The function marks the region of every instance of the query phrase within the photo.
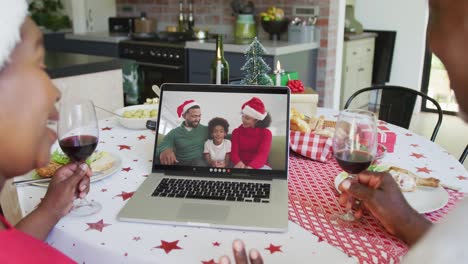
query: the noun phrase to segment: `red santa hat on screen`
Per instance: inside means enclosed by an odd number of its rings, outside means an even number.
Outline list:
[[[4,67],[10,60],[10,56],[16,45],[20,42],[21,38],[20,31],[23,23],[28,13],[27,8],[28,8],[26,0],[0,0],[0,69],[1,71]]]
[[[267,116],[267,112],[263,103],[259,98],[255,97],[254,97],[242,105],[242,113],[252,117],[258,120],[262,120]]]
[[[177,108],[177,113],[179,118],[181,118],[185,112],[192,107],[196,106],[200,106],[199,105],[195,100],[188,100],[186,101],[185,101],[180,105]]]

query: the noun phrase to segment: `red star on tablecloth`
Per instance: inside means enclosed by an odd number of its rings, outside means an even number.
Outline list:
[[[129,193],[122,191],[122,193],[118,195],[114,196],[117,197],[122,197],[123,201],[124,201],[132,197],[135,192],[127,192]]]
[[[219,247],[220,245],[220,243],[216,241],[217,242],[214,242],[212,243],[214,247]]]
[[[166,253],[167,254],[171,252],[172,250],[183,249],[177,245],[179,241],[180,240],[172,241],[174,242],[169,242],[162,240],[161,241],[161,245],[156,247],[153,247],[153,249],[155,248],[159,248],[164,250]]]
[[[283,246],[276,246],[272,244],[270,244],[269,247],[265,248],[265,250],[269,250],[271,254],[274,254],[276,252],[282,252],[281,247]]]
[[[426,167],[420,167],[422,168],[418,167],[415,167],[417,168],[417,172],[421,172],[429,174],[433,171],[431,170]]]
[[[414,152],[409,156],[412,156],[418,159],[423,158],[427,158],[423,155],[425,154],[421,154],[415,153]]]
[[[131,150],[131,146],[125,145],[117,145],[119,148],[119,150],[125,150],[123,149]]]
[[[319,243],[324,241],[325,240],[321,237],[318,237],[318,241]]]
[[[105,131],[109,131],[113,129],[110,127],[105,127],[100,130]]]
[[[142,239],[138,236],[134,237],[133,238],[134,241],[138,241]]]
[[[130,167],[125,167],[127,168],[122,168],[122,171],[128,172],[133,169]]]
[[[142,135],[141,135],[137,137],[139,140],[143,140],[146,139],[146,136]]]
[[[103,228],[104,228],[111,225],[112,224],[106,224],[102,221],[104,220],[102,219],[95,223],[87,223],[88,227],[89,228],[84,231],[94,230],[98,230],[96,231],[102,232]]]
[[[218,264],[213,260],[215,259],[213,259],[206,261],[202,261],[202,264]]]
[[[101,188],[101,192],[107,192],[107,189],[103,188],[102,190]]]
[[[460,180],[468,180],[468,177],[462,176],[461,175],[456,177],[457,178]]]
[[[415,147],[419,147],[419,145],[417,144],[412,144],[409,146]]]

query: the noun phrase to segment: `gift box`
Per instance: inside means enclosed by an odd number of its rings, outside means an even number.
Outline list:
[[[386,147],[387,152],[389,153],[393,153],[394,151],[394,147],[396,143],[396,134],[390,130],[385,126],[381,125],[379,125],[378,127],[377,125],[378,139],[378,143],[381,144]],[[366,129],[364,128],[360,128],[362,129],[364,133],[366,133]]]
[[[281,73],[281,86],[286,86],[288,81],[291,80],[298,80],[299,78],[298,72],[296,71],[289,71]],[[276,85],[276,74],[270,74],[269,76],[272,80],[273,84]]]
[[[387,152],[392,153],[394,152],[394,147],[396,143],[396,134],[388,129],[386,126],[378,126],[378,142],[383,145],[387,148]]]
[[[322,162],[326,162],[333,158],[332,143],[332,138],[311,133],[305,133],[297,131],[290,131],[290,148],[295,152],[310,159]]]
[[[299,112],[309,117],[311,117],[316,116],[318,100],[319,100],[318,95],[312,88],[305,88],[304,92],[300,93],[291,93],[290,101],[291,103],[291,108],[294,108]]]

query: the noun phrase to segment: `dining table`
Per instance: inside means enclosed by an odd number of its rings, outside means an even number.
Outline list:
[[[116,117],[99,121],[100,134],[97,150],[111,153],[119,159],[118,167],[112,173],[92,182],[87,199],[99,202],[103,206],[99,213],[84,217],[68,215],[61,219],[48,236],[46,242],[79,263],[217,263],[220,256],[225,255],[232,256],[232,240],[242,239],[248,248],[258,248],[266,263],[400,263],[409,249],[405,243],[387,232],[374,216],[366,211],[360,220],[348,226],[337,225],[331,219],[330,215],[346,212],[338,203],[339,194],[334,183],[336,176],[342,171],[334,159],[323,162],[314,161],[291,151],[289,157],[288,185],[289,189],[289,231],[281,233],[180,226],[118,221],[117,214],[147,177],[151,177],[155,139],[155,133],[150,130],[132,130],[122,127]],[[424,213],[425,217],[434,223],[440,221],[461,201],[468,190],[468,174],[463,165],[444,149],[428,139],[403,128],[379,121],[397,135],[394,152],[385,154],[379,162],[404,168],[424,177],[434,177],[439,179],[447,196],[447,201],[439,208]],[[16,186],[21,213],[25,216],[37,207],[46,192],[46,187],[24,184]],[[325,116],[327,120],[336,120],[338,111],[319,107],[318,113]],[[26,179],[32,175],[24,175],[14,180]],[[159,208],[145,208],[149,210],[159,210]]]

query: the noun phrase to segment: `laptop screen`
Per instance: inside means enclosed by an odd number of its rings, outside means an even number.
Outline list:
[[[286,177],[288,168],[289,138],[289,90],[285,87],[245,86],[222,85],[172,84],[164,84],[161,88],[160,104],[153,163],[153,172],[162,171],[197,175],[199,173],[216,176],[225,175],[230,177],[235,176],[261,176]]]

